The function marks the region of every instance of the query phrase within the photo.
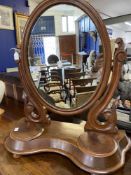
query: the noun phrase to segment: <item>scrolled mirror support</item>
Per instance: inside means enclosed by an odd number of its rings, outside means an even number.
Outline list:
[[[46,123],[46,125],[50,123],[49,114],[48,116],[47,111],[45,107],[42,108],[44,109],[40,112],[36,111],[35,107],[34,106],[30,101],[26,100],[24,101],[26,101],[24,105],[24,111],[26,118],[28,122],[41,123],[45,125]]]
[[[43,123],[45,125],[50,124],[50,119],[48,113],[47,115],[47,110],[45,106],[43,106],[43,107],[40,111],[38,105],[35,106],[34,100],[32,103],[31,101],[27,95],[28,94],[24,94],[23,96],[24,102],[24,111],[26,119],[26,121],[31,122],[39,123]],[[18,65],[20,79],[25,82],[25,86],[26,85],[26,81],[23,80],[23,73],[21,67],[21,57],[19,60],[15,60]],[[20,50],[19,53],[20,55]]]
[[[112,78],[109,84],[106,89],[107,89],[102,97],[97,101],[96,102],[90,111],[89,111],[87,119],[87,122],[85,126],[85,130],[91,130],[100,132],[115,133],[117,132],[116,125],[117,118],[116,115],[115,107],[107,111],[104,111],[106,107],[107,107],[111,100],[116,89],[118,85],[121,73],[122,66],[124,61],[125,61],[126,57],[126,52],[119,45],[119,47],[116,51],[114,55],[113,66]],[[100,115],[104,115],[102,116],[105,117],[106,122],[101,124],[102,123],[98,122],[98,118]],[[117,39],[116,40],[117,42]]]

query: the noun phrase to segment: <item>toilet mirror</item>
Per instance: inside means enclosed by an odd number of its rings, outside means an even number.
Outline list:
[[[123,166],[125,162],[125,154],[129,149],[131,144],[130,140],[123,131],[118,130],[116,126],[117,122],[117,115],[114,102],[111,108],[108,108],[111,100],[119,82],[122,65],[126,57],[123,41],[120,37],[114,41],[118,45],[112,58],[110,42],[106,28],[99,14],[86,0],[44,0],[35,9],[30,16],[24,31],[24,36],[21,47],[19,64],[20,76],[25,92],[25,98],[24,111],[25,117],[21,119],[5,140],[5,146],[8,151],[14,154],[15,159],[22,155],[46,152],[58,153],[67,157],[79,167],[83,170],[92,174],[101,174],[112,173]],[[84,116],[85,113],[88,119],[81,124],[60,122],[63,116],[72,118]],[[55,115],[57,120],[51,120],[52,114]],[[85,95],[84,89],[89,89]],[[58,98],[59,102],[54,98]]]
[[[89,5],[84,6],[85,0],[80,4],[74,1],[66,1],[56,0],[58,1],[45,3],[43,2],[38,6],[29,19],[26,28],[22,48],[23,61],[22,62],[27,69],[26,75],[27,81],[25,86],[28,90],[27,90],[32,97],[34,101],[40,99],[42,106],[46,106],[49,110],[53,110],[57,113],[63,113],[65,116],[65,110],[72,114],[88,109],[99,96],[98,92],[102,93],[102,87],[104,90],[104,85],[101,85],[103,81],[107,81],[106,77],[109,76],[109,71],[106,69],[109,59],[105,58],[105,51],[110,59],[110,47],[106,44],[108,39],[107,33],[102,21],[96,13],[97,19],[91,12]],[[28,87],[31,88],[30,93]],[[91,7],[93,12],[94,13],[93,7]]]

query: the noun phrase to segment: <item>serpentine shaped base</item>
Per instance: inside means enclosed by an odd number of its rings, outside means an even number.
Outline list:
[[[85,132],[82,125],[60,122],[52,121],[50,125],[45,127],[43,134],[35,138],[29,140],[25,140],[22,136],[18,141],[18,136],[15,140],[15,135],[11,134],[5,141],[5,146],[8,151],[14,154],[14,157],[18,157],[21,155],[25,155],[43,152],[53,152],[61,154],[67,157],[75,163],[79,167],[84,170],[93,174],[96,173],[101,174],[110,173],[115,171],[123,166],[125,162],[125,154],[129,149],[131,145],[129,138],[127,138],[124,131],[119,131],[117,135],[112,135],[99,133],[91,131]],[[26,131],[25,136],[26,138]]]

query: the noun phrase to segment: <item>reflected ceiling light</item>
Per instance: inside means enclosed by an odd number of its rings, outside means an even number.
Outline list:
[[[128,25],[131,26],[131,23],[129,22],[126,22],[124,23]]]

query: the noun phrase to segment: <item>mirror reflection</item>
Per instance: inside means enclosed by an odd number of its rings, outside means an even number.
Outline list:
[[[29,44],[28,53],[28,57],[30,72],[33,80],[42,98],[44,98],[47,102],[60,108],[67,108],[67,109],[80,107],[82,104],[86,103],[95,91],[97,86],[99,83],[101,78],[103,67],[103,58],[101,41],[96,27],[90,18],[82,10],[70,5],[63,4],[61,5],[57,5],[49,9],[41,15],[37,21],[32,29]]]

